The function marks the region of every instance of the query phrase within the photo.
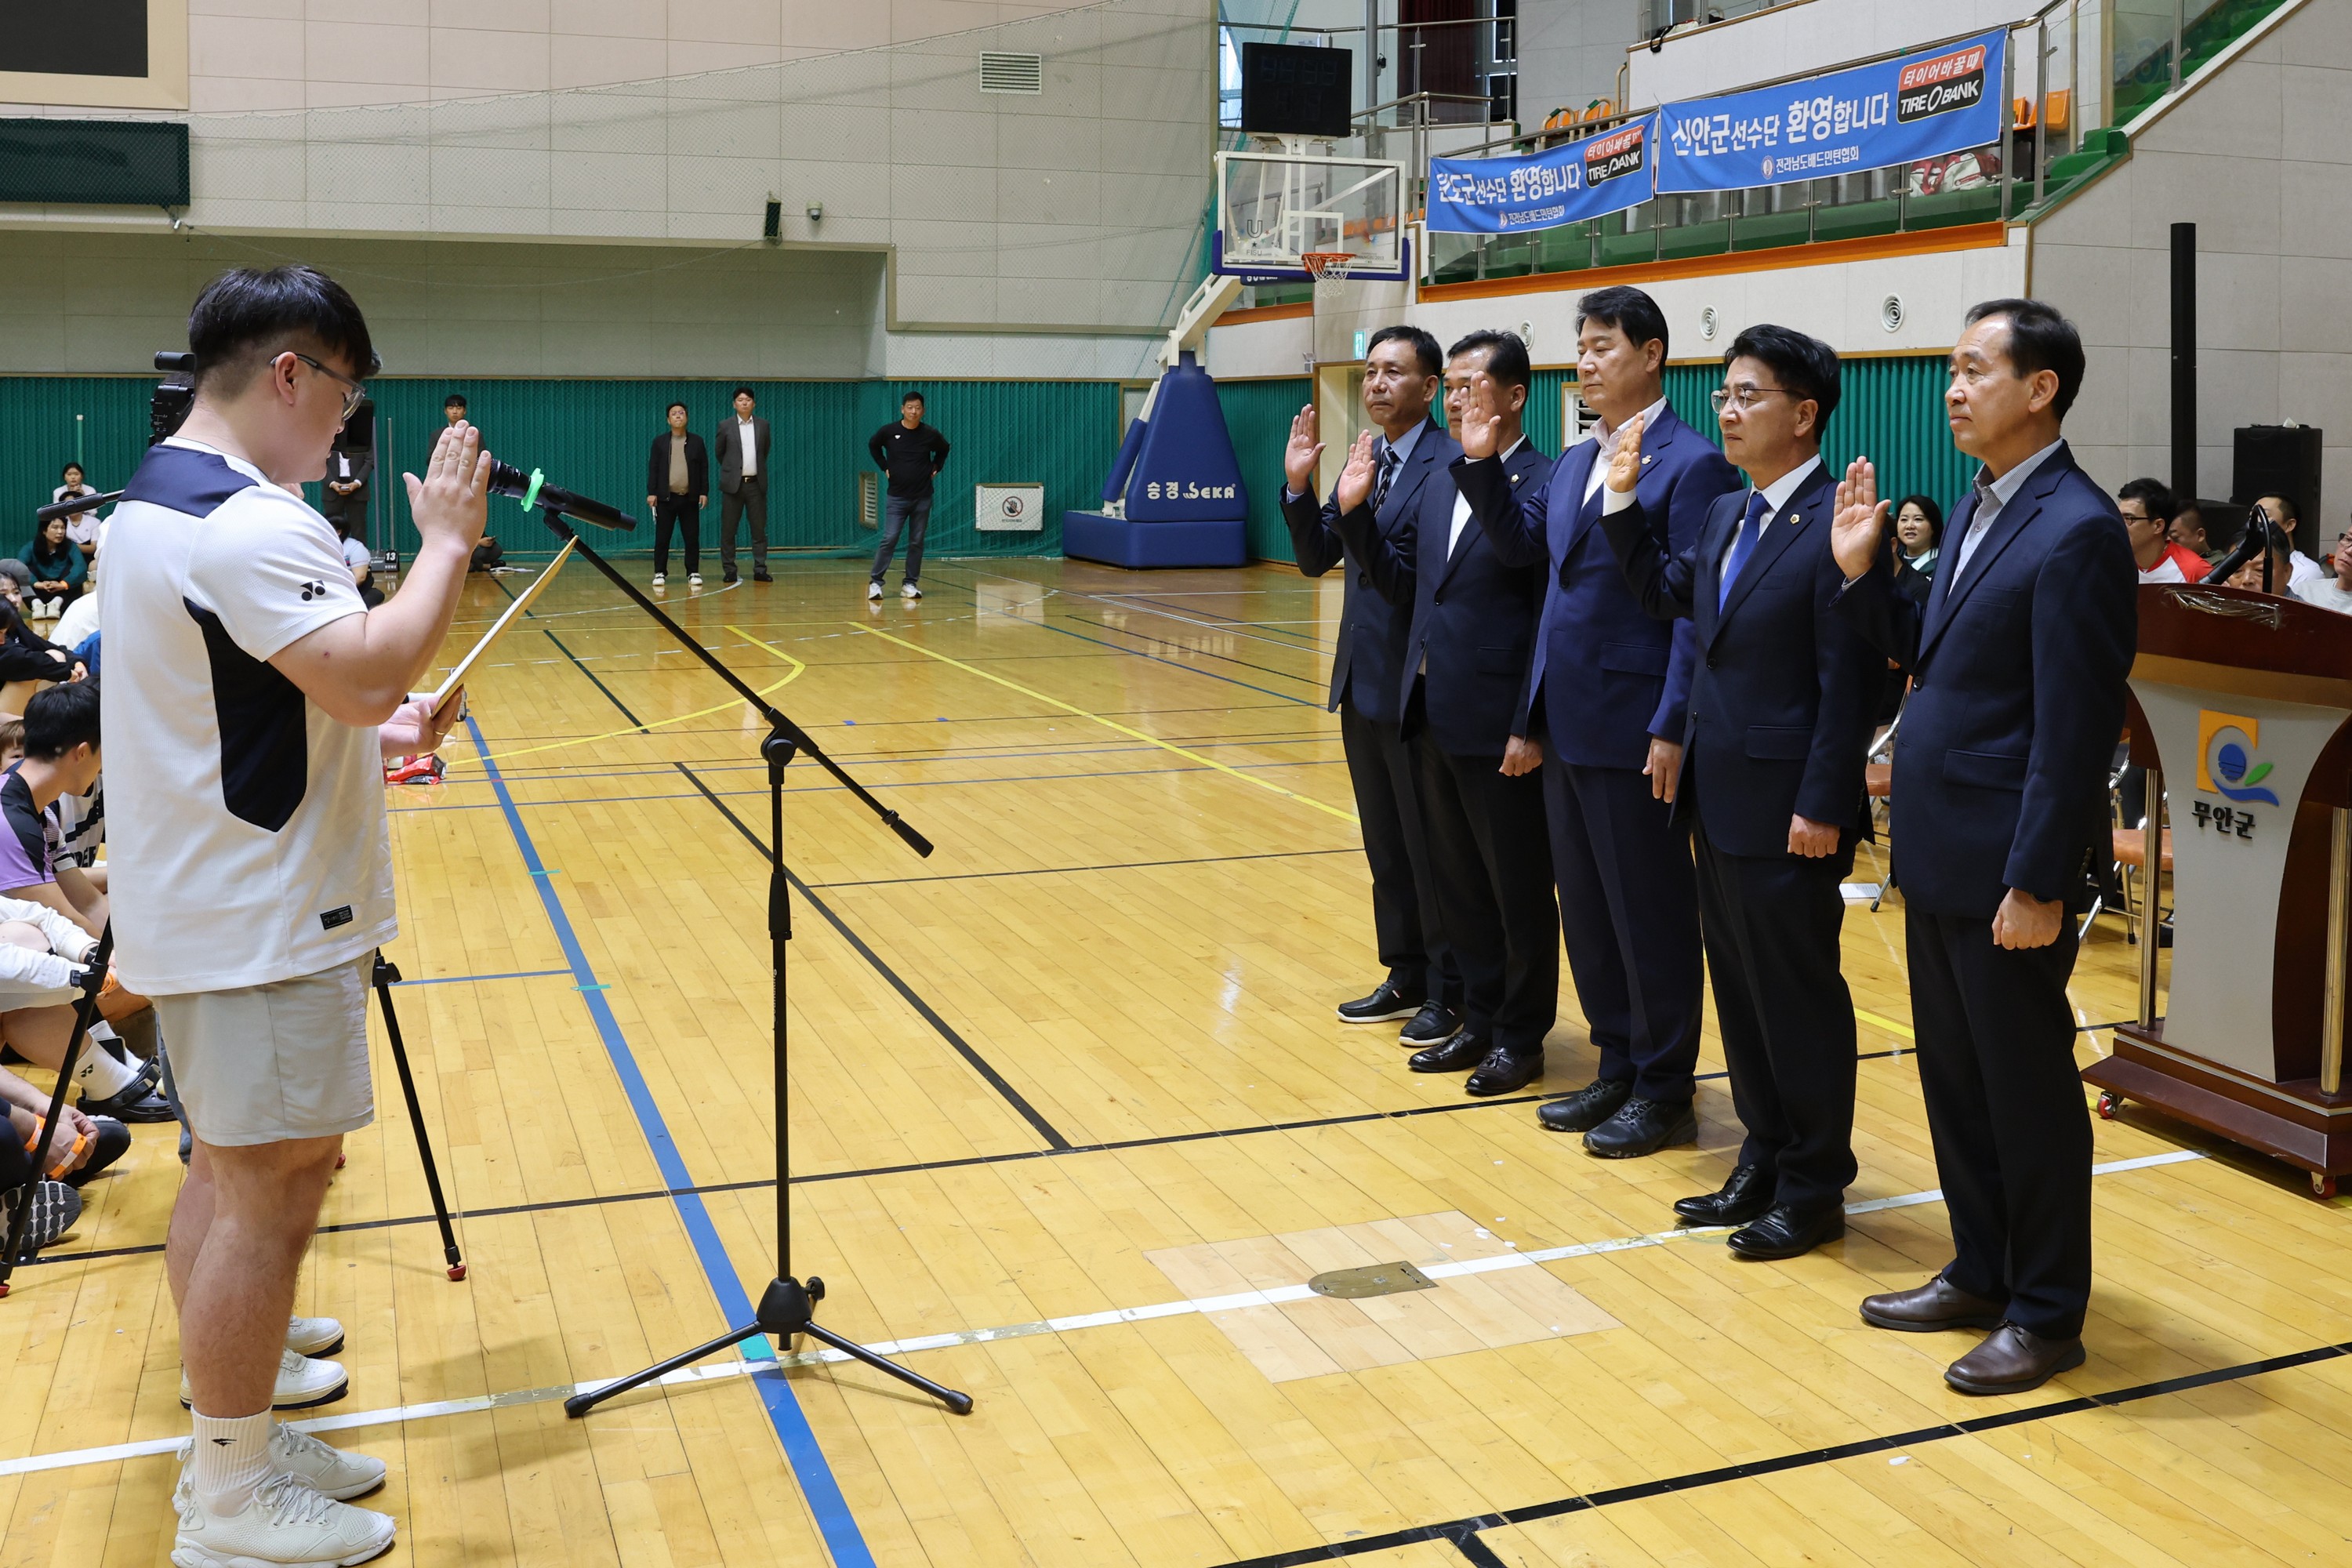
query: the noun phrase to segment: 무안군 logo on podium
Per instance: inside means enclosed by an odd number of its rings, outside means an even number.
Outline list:
[[[2259,721],[2251,718],[2207,710],[2200,710],[2195,788],[2235,802],[2259,802],[2273,805],[2280,805],[2276,793],[2263,783],[2272,771],[2272,764],[2259,757]]]

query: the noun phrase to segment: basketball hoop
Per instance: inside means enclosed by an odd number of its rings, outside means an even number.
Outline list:
[[[1301,263],[1315,279],[1326,281],[1345,280],[1355,258],[1352,253],[1312,251],[1301,253]]]

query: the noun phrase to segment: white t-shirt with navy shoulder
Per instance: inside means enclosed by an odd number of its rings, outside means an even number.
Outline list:
[[[110,519],[106,563],[99,586],[108,658],[102,714],[112,911],[121,979],[133,992],[166,995],[261,985],[343,965],[397,935],[378,731],[334,721],[267,660],[312,630],[365,610],[331,526],[300,499],[269,482],[252,464],[175,437],[151,449]]]

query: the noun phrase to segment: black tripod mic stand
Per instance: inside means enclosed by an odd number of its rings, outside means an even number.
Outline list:
[[[774,1066],[778,1271],[761,1295],[752,1321],[638,1372],[566,1399],[566,1415],[578,1418],[604,1402],[764,1333],[782,1350],[788,1339],[803,1334],[925,1392],[957,1415],[970,1414],[972,1396],[932,1381],[814,1321],[813,1313],[824,1293],[822,1279],[813,1277],[803,1282],[791,1270],[787,980],[788,944],[791,935],[788,875],[782,857],[782,782],[786,766],[798,752],[808,754],[921,857],[932,853],[932,844],[854,780],[783,713],[771,704],[580,537],[564,512],[548,502],[549,486],[527,490],[502,483],[503,474],[491,486],[502,493],[530,493],[541,500],[547,526],[666,631],[755,710],[769,728],[759,752],[766,765],[770,814],[768,928],[772,952]],[[587,515],[592,521],[609,510],[598,506]]]

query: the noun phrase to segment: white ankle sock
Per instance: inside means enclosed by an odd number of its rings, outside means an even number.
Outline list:
[[[270,1473],[269,1443],[274,1425],[273,1414],[267,1410],[252,1415],[230,1418],[209,1417],[199,1413],[194,1415],[194,1443],[189,1480],[199,1502],[215,1517],[226,1518],[239,1513],[251,1502],[256,1489]]]
[[[100,1047],[86,1041],[82,1054],[76,1063],[74,1079],[83,1091],[95,1099],[109,1099],[134,1081],[137,1074]]]

